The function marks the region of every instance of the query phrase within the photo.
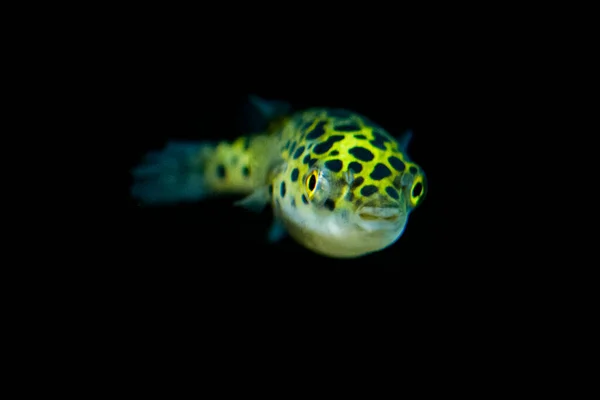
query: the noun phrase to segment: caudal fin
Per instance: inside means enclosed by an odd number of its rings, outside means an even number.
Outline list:
[[[148,153],[140,164],[131,171],[134,181],[131,187],[131,196],[143,203],[150,205],[171,204],[181,202],[192,202],[201,200],[211,194],[205,182],[204,165],[207,156],[214,150],[214,144],[206,142],[188,142],[178,141],[176,142],[168,142],[164,149]]]

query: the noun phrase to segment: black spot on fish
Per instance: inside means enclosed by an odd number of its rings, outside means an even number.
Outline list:
[[[305,147],[304,146],[300,146],[296,151],[293,157],[293,159],[297,159],[301,156],[305,149]]]
[[[385,136],[377,132],[373,131],[373,134],[374,140],[370,141],[370,142],[373,146],[378,148],[382,150],[386,150],[385,143],[390,141],[385,137]]]
[[[284,148],[286,150],[288,150],[290,146],[291,142],[288,140],[285,145]]]
[[[327,111],[328,116],[336,118],[346,119],[352,117],[353,113],[349,111],[342,109],[331,109]]]
[[[294,168],[291,174],[291,180],[292,182],[296,182],[298,178],[299,174],[299,172],[298,168]]]
[[[335,150],[333,151],[328,155],[331,156],[335,156],[339,155],[339,151]]]
[[[389,168],[383,164],[381,163],[377,163],[370,175],[370,177],[374,180],[380,180],[385,178],[391,175],[391,172]]]
[[[226,175],[226,171],[224,165],[220,164],[219,164],[216,169],[216,171],[217,177],[223,179],[225,176]]]
[[[248,177],[250,175],[250,171],[248,166],[244,166],[242,169],[242,172],[243,176]]]
[[[282,181],[280,187],[280,194],[282,198],[284,198],[286,193],[286,188],[285,181]]]
[[[361,128],[358,124],[354,123],[348,123],[350,124],[346,124],[335,126],[335,130],[337,131],[346,132],[359,131],[362,129]]]
[[[363,147],[357,147],[350,148],[349,153],[358,159],[362,161],[370,161],[374,159],[374,156],[372,152]]]
[[[272,195],[273,193],[273,185],[271,185],[273,184],[269,185],[268,192],[269,190],[269,195]]]
[[[366,139],[368,138],[364,135],[360,134],[358,134],[354,135],[355,138],[360,139]]]
[[[293,197],[291,201],[291,205],[294,209],[296,206],[296,202],[294,198]]]
[[[317,159],[315,159],[311,158],[310,154],[308,154],[304,157],[303,162],[303,163],[309,165],[307,166],[311,166],[314,165],[317,161]]]
[[[303,132],[307,131],[314,122],[315,121],[311,120],[306,122],[305,122],[300,129]]]
[[[317,161],[317,159],[314,159],[309,156],[311,155],[306,155],[303,160],[303,163],[309,165],[307,166],[311,166],[314,165]]]
[[[343,165],[342,161],[338,159],[333,159],[335,160],[329,160],[324,163],[325,167],[334,172],[340,172],[343,166]]]
[[[405,164],[398,158],[394,156],[392,156],[388,158],[388,161],[393,168],[400,172],[403,172],[405,169]]]
[[[291,146],[289,151],[291,155],[293,153],[297,145],[298,144],[294,141]]]
[[[242,146],[243,148],[243,150],[248,150],[248,149],[250,145],[250,138],[246,136],[247,137],[244,137]]]
[[[360,194],[366,197],[370,196],[378,191],[377,187],[373,185],[367,185],[362,188]]]
[[[348,168],[354,172],[355,173],[360,173],[362,170],[363,169],[362,164],[354,161],[350,163]]]
[[[309,203],[305,195],[303,193],[301,197],[304,204],[309,204]]]
[[[354,196],[353,192],[347,192],[346,196],[346,200],[349,201],[353,201],[354,197]]]
[[[314,154],[323,154],[327,152],[332,148],[335,143],[344,139],[344,136],[338,135],[332,135],[324,142],[317,144],[312,150]]]
[[[326,198],[324,205],[328,210],[333,211],[335,208],[335,203],[332,199],[328,198],[327,200]]]
[[[328,122],[326,121],[320,121],[314,128],[311,132],[307,134],[306,139],[311,140],[313,140],[318,138],[322,136],[325,132],[324,125]]]
[[[307,150],[310,150],[314,145],[314,143],[310,143],[307,148]]]
[[[351,189],[354,189],[358,187],[364,183],[364,178],[362,177],[358,177],[353,181],[351,185]]]
[[[387,150],[383,142],[379,142],[374,140],[369,142],[369,144],[370,142],[373,146],[382,150]]]
[[[389,186],[385,189],[387,193],[390,197],[391,197],[397,200],[399,199],[399,195],[397,191],[393,187]]]
[[[415,166],[411,166],[409,169],[410,173],[414,175],[418,174],[416,173],[418,172],[416,167]]]

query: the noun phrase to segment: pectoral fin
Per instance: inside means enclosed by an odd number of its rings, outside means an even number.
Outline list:
[[[268,242],[275,243],[281,240],[287,236],[287,231],[285,227],[281,221],[277,218],[275,218],[269,230],[267,238]]]
[[[234,203],[235,206],[240,206],[256,212],[261,212],[270,201],[271,199],[271,194],[269,193],[268,186],[262,186],[244,198]]]

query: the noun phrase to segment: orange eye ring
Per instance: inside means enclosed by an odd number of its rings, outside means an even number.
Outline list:
[[[317,185],[319,178],[319,174],[317,170],[313,170],[307,177],[305,183],[306,190],[309,197],[311,199],[313,198]]]

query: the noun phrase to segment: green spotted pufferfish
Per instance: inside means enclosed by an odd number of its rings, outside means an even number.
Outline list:
[[[232,142],[168,142],[164,149],[147,154],[143,162],[132,171],[134,179],[130,194],[144,204],[153,205],[195,201],[219,194],[237,194],[246,196],[234,204],[261,211],[269,202],[274,210],[274,221],[268,235],[269,241],[274,242],[284,237],[286,231],[299,243],[319,254],[337,258],[354,258],[384,249],[397,241],[405,229],[410,212],[423,201],[426,191],[426,179],[423,170],[407,157],[407,146],[411,136],[410,132],[396,140],[382,128],[359,114],[340,109],[314,108],[292,113],[286,103],[264,100],[251,95],[251,103],[270,121],[265,132],[241,137]]]

